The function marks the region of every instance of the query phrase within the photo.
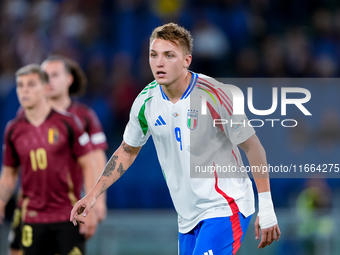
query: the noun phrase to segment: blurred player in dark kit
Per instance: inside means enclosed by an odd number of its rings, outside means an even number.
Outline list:
[[[49,98],[49,102],[53,108],[59,111],[65,111],[70,112],[78,116],[90,138],[90,142],[93,148],[92,154],[94,158],[96,168],[98,171],[96,179],[101,175],[101,169],[105,167],[107,159],[106,156],[105,151],[108,147],[107,141],[100,122],[94,110],[87,106],[81,103],[72,101],[71,96],[79,96],[85,93],[87,80],[83,71],[79,65],[74,61],[68,58],[58,55],[52,55],[45,60],[40,67],[49,75],[49,80],[50,90],[48,94]],[[106,193],[100,200],[99,200],[94,209],[100,222],[106,218],[107,207],[106,206]]]
[[[14,191],[20,170],[21,172],[22,201],[20,205],[22,209],[22,236],[21,241],[24,254],[28,255],[49,254],[85,254],[85,237],[68,222],[69,213],[73,205],[80,197],[84,178],[85,189],[87,193],[95,182],[94,163],[91,152],[92,148],[88,134],[84,130],[81,123],[77,117],[69,113],[62,114],[52,109],[48,101],[48,93],[50,89],[48,83],[48,76],[38,65],[32,64],[19,69],[16,73],[17,89],[17,95],[24,112],[8,123],[6,127],[4,139],[4,158],[0,183],[0,219],[3,219],[5,206]],[[97,220],[96,214],[94,212],[90,217],[90,221],[87,227],[87,235],[93,235],[95,231]]]
[[[42,65],[42,69],[48,74],[50,89],[48,93],[50,106],[59,111],[65,111],[70,112],[78,116],[90,137],[90,141],[93,149],[91,153],[95,161],[95,165],[99,167],[98,169],[104,168],[106,161],[106,156],[104,150],[108,148],[105,135],[100,122],[95,112],[87,106],[81,103],[72,101],[71,96],[80,96],[85,93],[87,79],[82,69],[75,61],[59,55],[52,55],[45,60]],[[17,255],[20,248],[21,233],[20,232],[20,218],[21,212],[18,207],[15,212],[10,239],[11,241],[11,255]],[[95,211],[97,215],[98,222],[100,222],[106,218],[107,207],[106,206],[106,194],[96,203]],[[80,225],[80,232],[84,234],[87,239],[91,237],[91,233],[87,231],[87,225]],[[98,172],[96,178],[100,176],[101,172]]]

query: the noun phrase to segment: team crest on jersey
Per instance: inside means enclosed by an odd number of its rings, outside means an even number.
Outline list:
[[[197,128],[198,124],[198,111],[196,110],[188,110],[187,117],[187,127],[191,130],[193,130]]]
[[[54,128],[49,128],[48,133],[48,140],[49,144],[54,144],[58,143],[59,139],[59,130],[57,128],[53,127]]]

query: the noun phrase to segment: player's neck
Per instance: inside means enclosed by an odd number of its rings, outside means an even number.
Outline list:
[[[67,110],[70,106],[72,102],[71,98],[67,95],[65,95],[55,98],[50,98],[49,101],[51,106],[56,110],[61,112]]]
[[[37,127],[41,125],[45,120],[49,114],[51,110],[51,106],[48,104],[47,100],[44,100],[41,102],[33,108],[29,108],[25,109],[25,115],[28,121],[33,125]]]
[[[179,77],[176,81],[169,85],[162,85],[162,86],[163,91],[169,99],[170,102],[174,103],[174,104],[180,100],[190,84],[192,77],[192,73],[188,71],[189,72],[187,72]]]

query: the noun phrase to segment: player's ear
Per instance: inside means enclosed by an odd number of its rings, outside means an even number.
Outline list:
[[[67,83],[69,87],[73,84],[74,79],[73,75],[69,74],[67,76]]]
[[[192,55],[191,54],[187,54],[185,57],[184,68],[189,68],[190,65],[192,60]]]

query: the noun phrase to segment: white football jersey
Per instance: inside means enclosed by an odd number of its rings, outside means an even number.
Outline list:
[[[227,86],[205,75],[192,73],[192,79],[188,88],[180,100],[174,104],[170,101],[155,80],[147,86],[134,101],[130,114],[130,119],[123,136],[124,141],[130,146],[139,147],[145,144],[151,134],[156,148],[158,158],[176,210],[178,214],[179,233],[187,233],[192,229],[202,220],[210,218],[230,216],[239,211],[246,217],[254,213],[254,197],[252,184],[247,174],[234,174],[226,169],[240,170],[243,163],[237,145],[245,141],[255,133],[254,129],[245,124],[247,119],[245,115],[232,115],[232,95]],[[213,119],[223,120],[223,125],[214,125]],[[202,110],[202,102],[206,102],[206,115]]]

